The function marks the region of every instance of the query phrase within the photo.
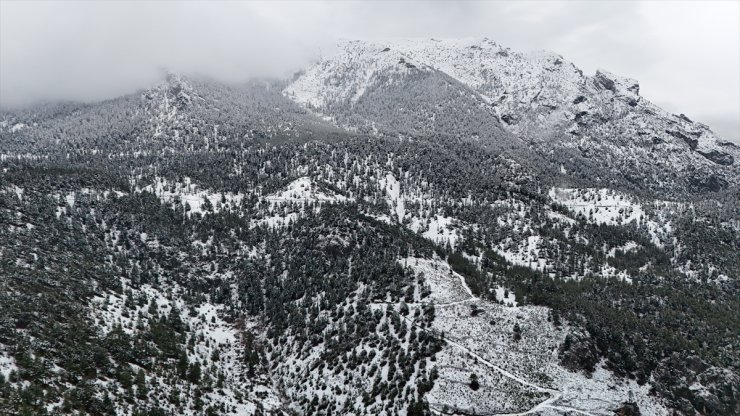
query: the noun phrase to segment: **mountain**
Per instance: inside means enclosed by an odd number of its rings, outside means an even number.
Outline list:
[[[350,41],[288,80],[254,80],[237,86],[170,73],[161,83],[133,94],[97,103],[49,103],[0,115],[0,414],[228,415],[352,414],[356,415],[625,414],[729,415],[740,413],[740,298],[740,214],[738,148],[687,117],[668,114],[640,96],[638,83],[601,70],[589,77],[555,53],[521,54],[487,40],[405,40],[381,42]]]
[[[551,162],[559,162],[565,170],[581,177],[590,178],[597,174],[601,183],[611,185],[629,184],[651,190],[721,190],[738,183],[740,148],[729,141],[720,139],[706,126],[683,115],[669,114],[640,96],[638,82],[600,70],[590,77],[559,55],[550,52],[518,53],[488,40],[441,40],[429,39],[374,43],[351,41],[341,44],[337,53],[312,66],[284,89],[285,94],[298,102],[356,128],[371,132],[370,127],[390,123],[397,126],[399,113],[407,111],[421,118],[401,123],[402,128],[411,128],[410,134],[433,134],[448,128],[457,136],[495,142],[501,126]],[[438,79],[437,83],[424,86],[417,83],[430,78]],[[441,92],[453,97],[439,97]]]

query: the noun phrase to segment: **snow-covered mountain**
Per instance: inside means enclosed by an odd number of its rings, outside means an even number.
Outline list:
[[[286,96],[314,111],[334,118],[337,122],[355,126],[378,125],[390,120],[398,131],[411,126],[398,126],[397,114],[407,108],[382,103],[373,92],[382,88],[384,98],[392,91],[413,101],[431,101],[435,104],[421,113],[428,126],[438,119],[452,115],[459,123],[481,125],[480,119],[490,118],[485,125],[490,132],[501,126],[545,157],[560,159],[565,170],[600,179],[605,183],[617,181],[643,183],[648,188],[667,186],[715,191],[737,185],[739,176],[740,147],[717,136],[706,126],[683,115],[669,114],[639,95],[638,81],[599,70],[593,75],[587,75],[560,55],[548,52],[519,53],[487,39],[451,40],[424,39],[377,42],[349,41],[341,43],[337,53],[323,59],[307,69],[283,90]],[[405,90],[408,80],[431,77],[431,73],[447,81],[443,88],[433,84],[430,91],[409,93]],[[452,89],[456,98],[464,101],[441,99],[435,94]],[[471,134],[455,125],[455,130],[463,137]]]
[[[740,413],[738,359],[740,348],[740,202],[737,147],[717,137],[704,125],[664,112],[639,95],[638,83],[601,70],[589,77],[553,52],[518,53],[488,40],[427,40],[343,42],[339,50],[288,80],[256,80],[238,86],[173,74],[143,91],[96,104],[55,103],[0,114],[0,414],[209,415],[614,415],[726,415]]]

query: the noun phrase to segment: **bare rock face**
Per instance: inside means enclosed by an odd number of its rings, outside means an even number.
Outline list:
[[[603,73],[597,70],[594,80],[596,85],[601,88],[609,90],[616,93],[616,87],[614,81]]]
[[[704,152],[700,151],[698,152],[706,158],[712,161],[717,164],[727,166],[733,165],[734,159],[732,155],[716,150],[712,150],[708,152]]]
[[[641,413],[638,406],[634,403],[624,403],[621,407],[615,410],[615,416],[640,416]]]
[[[665,132],[670,135],[683,141],[692,149],[690,150],[695,150],[698,145],[698,141],[696,138],[688,136],[688,135],[680,131],[672,130],[666,130]]]
[[[727,180],[715,174],[711,174],[707,175],[703,174],[697,174],[689,176],[689,182],[696,190],[701,191],[718,192],[728,188],[729,184]]]
[[[630,78],[621,77],[601,69],[598,69],[594,77],[594,81],[597,86],[611,91],[616,94],[625,95],[632,95],[639,96],[639,89],[640,89],[638,81]]]

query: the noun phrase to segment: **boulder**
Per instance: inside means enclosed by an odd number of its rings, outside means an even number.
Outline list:
[[[600,69],[596,71],[596,73],[593,79],[597,87],[601,89],[609,90],[618,95],[621,95],[633,97],[639,96],[639,85],[638,81],[633,79],[619,76]]]

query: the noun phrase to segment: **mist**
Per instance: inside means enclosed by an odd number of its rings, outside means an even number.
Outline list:
[[[22,2],[0,0],[0,106],[7,109],[43,101],[66,100],[91,101],[109,98],[143,89],[160,79],[163,68],[183,73],[208,76],[227,82],[239,82],[254,77],[286,78],[324,54],[331,53],[336,40],[421,37],[487,37],[516,50],[549,49],[561,54],[589,74],[600,68],[640,80],[642,95],[671,112],[679,112],[707,124],[722,136],[740,143],[740,2],[526,2],[333,2],[137,1],[91,2],[86,1]]]

